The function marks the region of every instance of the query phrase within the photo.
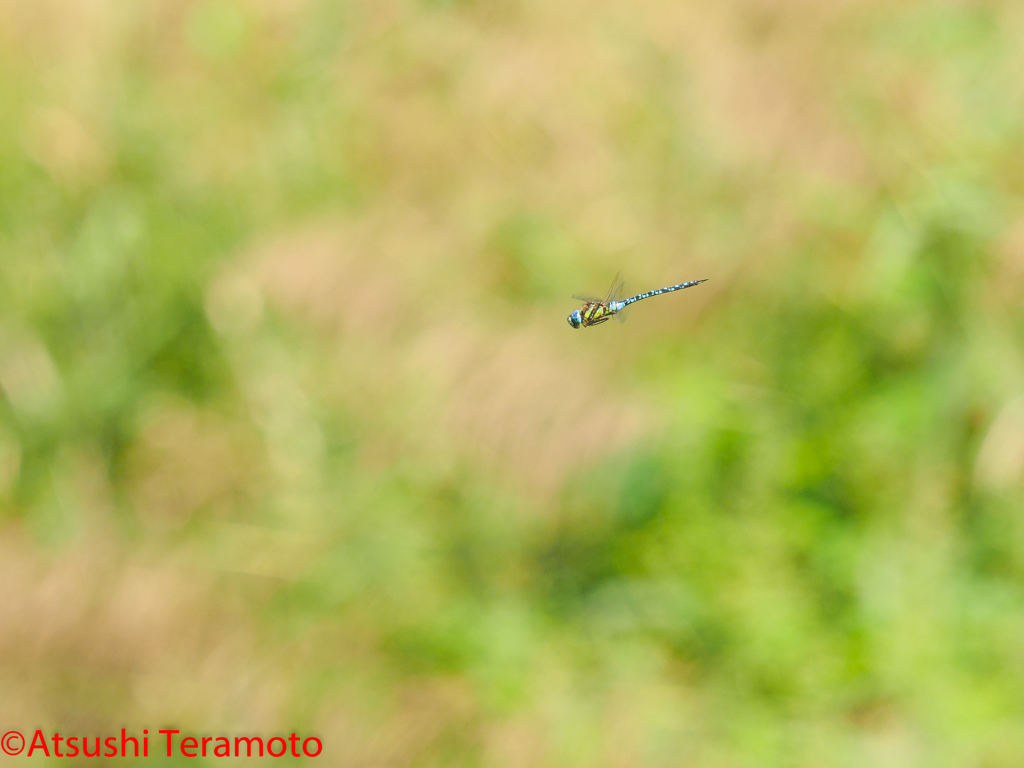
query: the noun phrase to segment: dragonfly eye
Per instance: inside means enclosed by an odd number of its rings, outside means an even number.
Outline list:
[[[581,327],[582,323],[582,319],[581,314],[579,310],[574,310],[567,318],[568,322],[573,328],[577,329]]]

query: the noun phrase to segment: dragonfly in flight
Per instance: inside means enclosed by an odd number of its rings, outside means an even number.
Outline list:
[[[573,298],[584,302],[583,307],[572,312],[567,319],[572,328],[590,327],[602,323],[614,316],[620,321],[624,318],[620,313],[628,306],[643,299],[688,288],[706,282],[705,278],[673,285],[639,294],[625,299],[620,298],[624,287],[624,281],[617,275],[604,300],[574,293]]]

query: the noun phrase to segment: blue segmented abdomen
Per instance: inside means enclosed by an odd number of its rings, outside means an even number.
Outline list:
[[[622,307],[624,307],[641,300],[650,297],[691,287],[703,283],[707,279],[690,281],[654,290],[634,296],[617,303],[621,303]]]

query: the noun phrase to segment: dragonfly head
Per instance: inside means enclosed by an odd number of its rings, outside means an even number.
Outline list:
[[[575,329],[581,328],[582,324],[582,316],[580,310],[574,310],[567,318],[568,323]]]

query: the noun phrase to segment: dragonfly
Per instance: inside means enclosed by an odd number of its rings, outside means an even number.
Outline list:
[[[604,299],[600,299],[580,294],[574,294],[573,298],[584,302],[583,307],[572,312],[567,318],[568,322],[574,329],[593,326],[604,322],[614,316],[620,323],[624,318],[620,313],[631,304],[647,298],[695,286],[704,283],[707,279],[695,280],[669,286],[639,294],[625,299],[621,298],[625,286],[621,276],[617,275]]]

